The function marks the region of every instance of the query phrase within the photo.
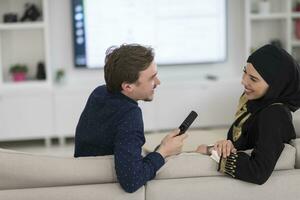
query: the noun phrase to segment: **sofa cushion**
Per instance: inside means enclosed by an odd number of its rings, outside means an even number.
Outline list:
[[[0,190],[0,199],[3,200],[46,200],[44,199],[53,200],[99,200],[103,199],[108,200],[145,200],[145,187],[141,187],[140,189],[133,193],[127,193],[121,188],[119,184],[113,183],[109,183],[107,184],[84,185],[72,186],[51,187],[39,188],[22,189],[14,190],[16,189],[8,190]]]
[[[208,156],[197,153],[181,153],[180,155],[174,156],[169,157],[166,161],[165,165],[158,171],[156,176],[155,179],[181,178],[188,177],[208,176],[217,175],[223,175],[216,170],[218,166],[217,163]]]
[[[195,200],[209,199],[216,200],[222,199],[239,200],[280,200],[284,199],[291,200],[300,200],[300,194],[299,186],[300,176],[300,170],[288,170],[274,171],[272,175],[266,183],[262,185],[258,185],[234,179],[230,177],[222,177],[218,176],[210,177],[190,178],[155,180],[149,181],[146,186],[146,199],[157,200],[167,199],[176,200],[184,200],[182,199]]]
[[[158,172],[155,179],[181,178],[186,177],[212,176],[219,175],[223,175],[217,171],[217,163],[208,156],[197,153],[183,153],[176,156],[169,157],[166,162],[166,163]],[[281,170],[294,169],[295,161],[295,157],[296,151],[294,147],[288,144],[285,144],[285,147],[275,167],[275,170]],[[247,151],[248,155],[252,151]]]
[[[85,157],[75,159],[71,157],[67,158],[32,154],[0,149],[0,189],[16,189],[21,188],[44,187],[84,184],[107,183],[117,182],[114,166],[113,156]]]
[[[296,149],[296,155],[295,168],[298,168],[299,170],[300,166],[300,138],[298,138],[296,139],[291,141],[291,145],[293,145]]]

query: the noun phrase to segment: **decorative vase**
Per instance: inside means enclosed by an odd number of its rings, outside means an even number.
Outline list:
[[[295,21],[295,35],[296,39],[300,39],[300,20],[298,19],[296,20]]]
[[[23,81],[26,80],[26,73],[22,72],[17,72],[12,74],[13,78],[14,81],[17,82]]]
[[[300,2],[297,2],[294,8],[295,13],[296,12],[300,12]]]
[[[295,22],[294,27],[295,25],[294,29],[295,27],[295,35],[296,39],[300,39],[300,20],[298,19],[296,19]],[[297,2],[294,8],[295,13],[296,12],[300,12],[300,3],[298,2]]]
[[[46,79],[46,75],[45,66],[43,62],[39,62],[37,66],[37,71],[36,76],[37,80],[44,80]]]

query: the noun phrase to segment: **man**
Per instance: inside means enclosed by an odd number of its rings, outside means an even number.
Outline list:
[[[131,44],[129,45],[122,45],[118,48],[112,48],[108,49],[105,61],[104,71],[106,84],[98,87],[92,92],[82,113],[77,126],[75,140],[75,157],[86,156],[114,155],[116,174],[122,188],[127,192],[133,192],[137,190],[148,181],[154,178],[160,167],[164,165],[164,158],[168,156],[180,153],[186,134],[178,136],[179,130],[175,130],[166,136],[162,141],[160,146],[157,151],[150,153],[143,158],[141,154],[143,146],[145,142],[142,112],[138,105],[137,100],[152,101],[155,88],[161,83],[157,76],[157,67],[154,61],[154,54],[151,48],[147,48],[137,44]]]

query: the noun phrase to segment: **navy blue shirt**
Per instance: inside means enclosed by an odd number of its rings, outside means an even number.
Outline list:
[[[141,155],[143,146],[145,142],[143,122],[142,113],[136,101],[119,92],[113,93],[108,92],[106,86],[104,85],[96,88],[91,94],[81,115],[76,129],[75,144],[75,157],[90,156],[114,155],[115,161],[115,168],[118,180],[123,189],[128,192],[134,192],[142,186],[149,180],[154,178],[158,169],[164,164],[164,159],[158,152],[153,152],[144,157]]]

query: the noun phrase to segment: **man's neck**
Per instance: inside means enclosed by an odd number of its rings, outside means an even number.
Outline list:
[[[127,91],[122,90],[121,93],[131,99],[137,102],[138,100],[133,97],[133,96],[126,92]]]

